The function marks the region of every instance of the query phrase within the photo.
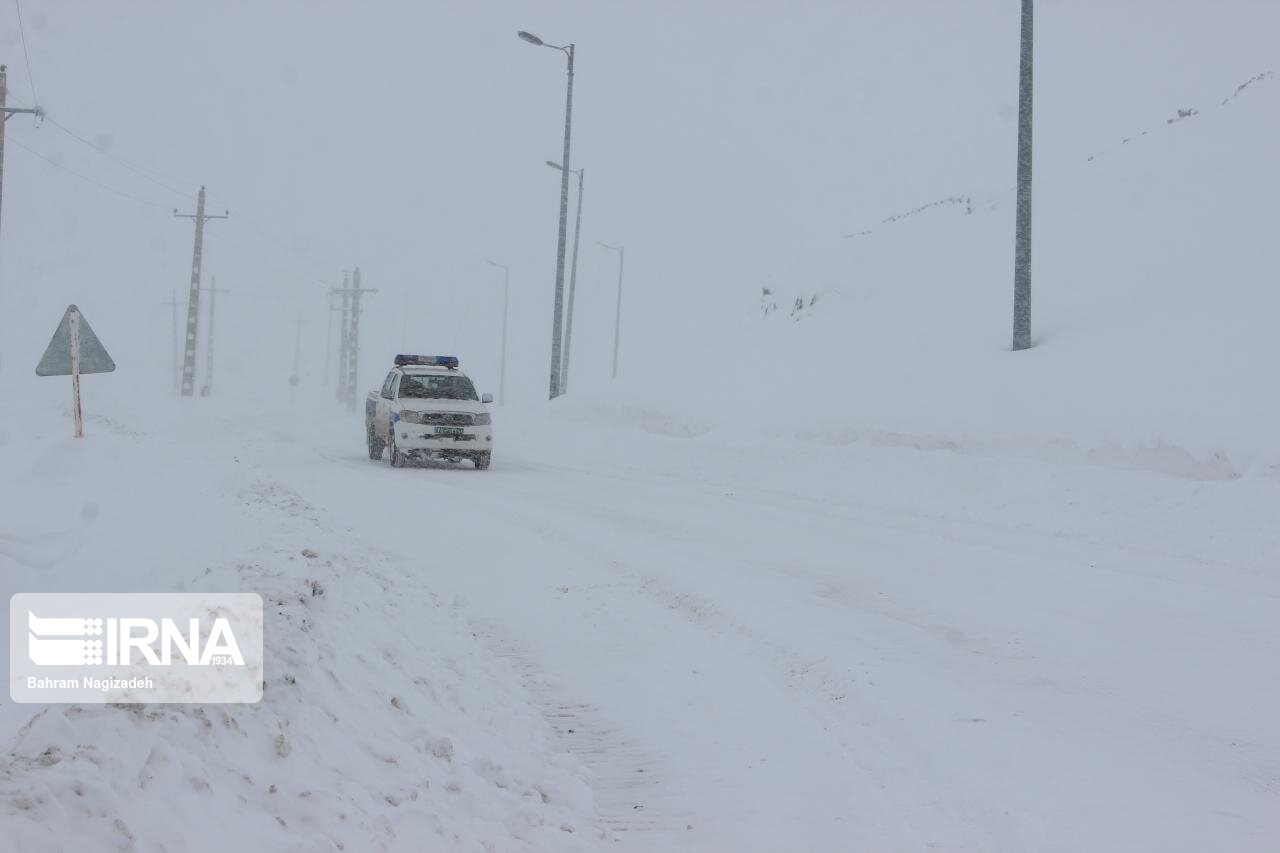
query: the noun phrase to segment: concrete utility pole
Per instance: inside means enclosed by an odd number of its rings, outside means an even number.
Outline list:
[[[7,66],[0,65],[0,201],[2,201],[3,189],[4,143],[4,127],[11,116],[17,114],[32,114],[41,120],[44,116],[44,111],[38,106],[30,108],[19,108],[7,106]]]
[[[507,353],[507,339],[509,296],[509,266],[497,263],[491,260],[486,260],[489,265],[502,269],[504,276],[502,333],[500,363],[499,405],[504,405],[506,400],[505,393],[505,380]]]
[[[519,31],[519,38],[534,45],[547,47],[563,52],[567,58],[567,81],[563,154],[561,161],[562,169],[558,238],[557,263],[556,268],[549,392],[549,399],[553,399],[560,395],[562,329],[564,293],[564,278],[567,236],[567,219],[569,184],[571,137],[572,102],[574,75],[575,45],[558,46],[545,43],[542,39],[526,31]]]
[[[1033,0],[1022,0],[1017,166],[1013,339],[1012,349],[1016,351],[1031,348],[1032,167],[1033,163],[1032,137],[1033,133]]]
[[[377,289],[366,289],[361,287],[361,275],[358,266],[350,275],[349,288],[344,277],[344,288],[335,292],[343,294],[343,335],[341,351],[342,356],[340,365],[338,399],[352,410],[356,409],[359,362],[360,296],[365,293],[376,293]]]
[[[199,299],[202,265],[203,238],[204,224],[211,219],[229,219],[229,210],[222,215],[205,215],[206,190],[202,185],[198,195],[197,210],[195,214],[179,214],[175,207],[173,215],[177,218],[187,218],[195,220],[195,230],[186,333],[181,388],[181,396],[191,396],[194,388],[194,378],[199,312]]]
[[[212,387],[215,336],[215,309],[217,293],[228,293],[229,291],[216,288],[216,276],[211,281],[211,287],[204,290],[210,294],[209,301],[208,336],[206,362],[206,381],[201,392],[201,396],[206,396],[211,393]]]
[[[172,349],[173,371],[173,391],[176,395],[180,389],[181,365],[179,353],[178,320],[177,309],[180,304],[176,298],[176,289],[171,291],[171,300],[160,304],[170,306],[172,319]]]
[[[561,372],[560,393],[567,394],[576,289],[576,275],[578,262],[582,216],[583,190],[585,167],[570,171],[578,175],[577,205],[567,311],[565,323],[564,346]],[[547,165],[555,169],[563,171],[561,165],[552,161],[547,161]]]
[[[615,319],[615,329],[612,368],[612,379],[616,380],[618,375],[619,357],[620,323],[625,255],[625,248],[620,246],[614,246],[601,242],[598,244],[605,248],[618,253],[619,259],[618,278]]]

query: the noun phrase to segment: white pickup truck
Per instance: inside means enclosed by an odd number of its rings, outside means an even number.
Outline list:
[[[402,467],[409,458],[434,458],[452,461],[470,459],[478,470],[490,467],[493,437],[490,414],[485,406],[493,400],[490,394],[478,396],[471,379],[458,369],[458,358],[450,356],[398,355],[380,390],[369,393],[366,403],[366,428],[369,457],[379,461],[385,448],[392,467]]]

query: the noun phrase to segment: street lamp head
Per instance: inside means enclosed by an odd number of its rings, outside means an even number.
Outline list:
[[[547,160],[546,163],[548,166],[559,171],[564,168],[558,163],[553,161]]]
[[[543,46],[544,42],[538,37],[526,31],[519,31],[517,36],[521,39],[531,44],[538,46]]]

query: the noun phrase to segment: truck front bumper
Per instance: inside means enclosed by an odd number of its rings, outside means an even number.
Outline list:
[[[453,429],[457,432],[437,432],[441,427],[398,422],[394,425],[395,443],[398,450],[409,454],[448,457],[455,456],[468,457],[480,452],[491,452],[493,439],[491,426],[467,426]]]

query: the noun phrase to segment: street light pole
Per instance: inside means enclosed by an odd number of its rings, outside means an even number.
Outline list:
[[[553,314],[552,346],[549,388],[549,399],[553,399],[560,395],[562,326],[564,294],[564,272],[566,252],[571,136],[572,102],[574,74],[575,45],[559,46],[548,44],[538,37],[525,31],[521,31],[517,34],[521,39],[534,45],[548,47],[565,53],[567,60],[567,78],[564,143],[563,147],[562,170],[555,291]]]
[[[1033,0],[1022,0],[1021,22],[1017,165],[1016,176],[1017,183],[1016,202],[1013,341],[1012,349],[1016,351],[1031,348],[1031,309],[1032,205],[1033,125],[1032,121],[1033,101]]]
[[[499,404],[504,406],[506,401],[505,390],[505,380],[507,356],[507,339],[509,296],[509,265],[500,264],[488,259],[487,264],[503,269],[504,276],[502,336],[500,366]]]
[[[615,320],[615,330],[612,369],[612,379],[616,380],[618,375],[621,308],[624,264],[625,260],[625,248],[600,242],[599,245],[607,249],[617,252],[619,257],[619,265]]]
[[[572,171],[578,175],[577,207],[568,297],[567,313],[565,320],[565,326],[560,388],[561,394],[567,394],[576,289],[576,275],[578,264],[583,197],[584,167]],[[547,165],[557,170],[564,171],[560,164],[547,160]]]

